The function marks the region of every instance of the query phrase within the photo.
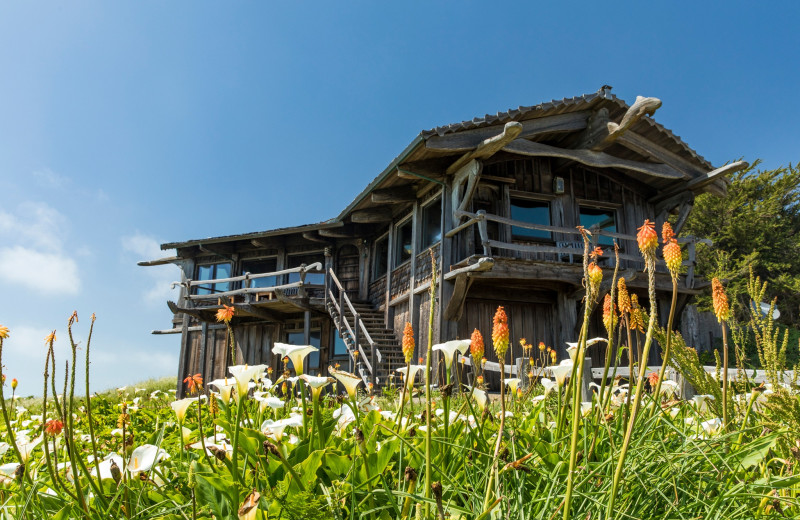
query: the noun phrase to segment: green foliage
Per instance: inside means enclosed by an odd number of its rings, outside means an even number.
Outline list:
[[[770,292],[765,296],[770,299],[777,297],[780,303],[781,321],[795,327],[800,326],[800,259],[800,167],[792,166],[770,170],[757,170],[757,161],[750,169],[732,175],[727,197],[721,198],[708,194],[699,195],[682,233],[711,239],[714,245],[710,248],[699,244],[697,252],[698,273],[708,279],[714,276],[727,280],[726,287],[739,315],[747,311],[747,272],[752,266],[755,276],[770,280]],[[699,299],[706,309],[710,309],[710,296]]]

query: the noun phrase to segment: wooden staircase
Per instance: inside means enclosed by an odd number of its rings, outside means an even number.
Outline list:
[[[347,347],[348,352],[355,368],[354,372],[362,377],[366,385],[372,381],[375,387],[386,385],[390,373],[394,373],[396,369],[406,365],[400,344],[393,330],[386,328],[384,314],[376,309],[369,302],[352,301],[331,269],[326,274],[326,307]]]

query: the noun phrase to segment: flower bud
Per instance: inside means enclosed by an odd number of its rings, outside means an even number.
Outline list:
[[[477,328],[473,330],[471,335],[470,348],[470,352],[475,363],[479,363],[483,357],[485,350],[484,345],[484,341],[482,335]]]
[[[716,277],[712,279],[712,298],[714,311],[720,323],[730,318],[731,314],[727,296],[723,287],[719,279]]]
[[[404,329],[402,340],[402,350],[406,363],[410,363],[414,353],[415,347],[414,333],[412,325],[410,322],[407,322]]]
[[[666,265],[673,277],[675,277],[679,274],[682,262],[682,255],[680,247],[675,239],[671,239],[663,248],[663,254]]]
[[[494,348],[498,358],[502,361],[509,345],[509,335],[508,318],[502,306],[499,306],[494,316],[493,323],[492,339]]]
[[[11,382],[11,386],[12,390],[15,390],[17,388],[18,384],[18,380],[15,378],[13,378]]]
[[[654,223],[650,222],[647,218],[641,227],[638,229],[637,240],[640,250],[644,256],[653,255],[658,245],[658,236],[654,228]]]

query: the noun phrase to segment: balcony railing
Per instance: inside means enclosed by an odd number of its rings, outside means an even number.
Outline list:
[[[484,255],[491,258],[493,249],[498,249],[529,253],[554,254],[560,260],[566,257],[571,264],[573,256],[582,257],[584,251],[582,238],[580,232],[576,229],[520,221],[487,213],[481,210],[476,213],[461,211],[456,215],[467,220],[447,233],[446,237],[450,238],[473,225],[477,225],[482,248]],[[558,241],[556,245],[528,243],[505,242],[489,238],[487,222],[494,222],[499,224],[531,230],[542,231],[561,234],[565,237],[574,237],[574,242],[566,241]],[[712,244],[710,240],[689,236],[677,238],[678,243],[687,244],[688,259],[681,264],[688,268],[685,277],[686,288],[692,288],[694,281],[694,275],[696,243]],[[588,229],[591,233],[591,249],[597,247],[599,238],[603,236],[622,241],[636,242],[636,236],[609,231],[595,226]],[[642,256],[620,253],[618,259],[639,264],[643,263]],[[663,259],[659,258],[657,262],[657,268],[665,265]]]
[[[178,285],[186,288],[185,298],[190,301],[203,300],[213,300],[223,297],[233,297],[239,295],[245,295],[246,302],[254,294],[263,295],[294,288],[302,288],[306,285],[305,280],[306,274],[310,272],[323,273],[321,262],[316,262],[308,265],[304,264],[298,267],[267,273],[246,273],[239,276],[226,278],[205,280],[188,280],[181,282],[173,282],[172,287]],[[255,287],[252,286],[253,280],[288,275],[294,273],[298,273],[300,277],[299,281],[279,285]],[[214,291],[213,287],[217,284],[235,284],[241,282],[242,287],[223,291]],[[193,294],[194,290],[200,287],[211,292],[205,294]]]

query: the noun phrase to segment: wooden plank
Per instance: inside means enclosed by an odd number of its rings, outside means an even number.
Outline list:
[[[507,144],[511,142],[519,136],[522,131],[522,124],[516,121],[512,121],[505,124],[501,133],[483,140],[474,150],[467,153],[462,156],[447,168],[446,173],[449,175],[454,173],[473,159],[484,159],[490,157],[502,149]]]
[[[702,174],[704,170],[699,166],[640,135],[632,131],[628,131],[617,138],[617,143],[620,144],[633,151],[656,161],[667,164],[678,170],[687,172],[692,177]]]
[[[680,186],[665,191],[650,199],[648,202],[653,203],[666,199],[682,191],[688,190],[697,192],[702,188],[710,187],[711,184],[734,173],[749,167],[749,163],[742,161],[736,161],[701,175]]]
[[[371,208],[353,211],[350,216],[352,223],[377,223],[391,221],[392,219],[392,212],[390,208],[382,207],[378,207],[374,208]]]
[[[522,121],[522,130],[519,137],[524,138],[531,138],[545,133],[570,132],[585,129],[590,112],[588,111],[575,112]],[[483,128],[462,131],[442,136],[434,135],[426,139],[425,145],[427,149],[448,152],[468,151],[473,149],[486,139],[497,134],[497,125]]]
[[[618,168],[636,172],[651,177],[681,180],[686,179],[687,175],[666,164],[648,163],[619,158],[602,152],[582,149],[578,150],[566,149],[540,143],[536,143],[521,139],[516,139],[504,147],[505,151],[522,155],[544,157],[553,157],[567,159],[591,166],[602,168]]]
[[[171,256],[169,257],[164,257],[159,259],[147,261],[141,261],[137,262],[137,266],[151,266],[164,265],[176,262],[182,260],[182,257],[178,256]]]
[[[393,204],[414,202],[417,197],[415,186],[407,185],[409,186],[401,186],[385,189],[377,189],[372,192],[371,199],[373,203],[382,203]]]

